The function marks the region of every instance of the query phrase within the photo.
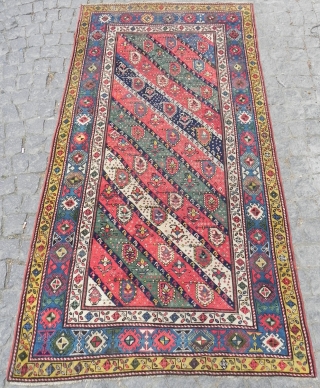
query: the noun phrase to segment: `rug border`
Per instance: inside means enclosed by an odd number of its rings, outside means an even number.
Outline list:
[[[312,377],[317,377],[317,368],[315,358],[315,354],[308,325],[303,295],[300,284],[296,259],[295,251],[293,246],[291,229],[287,206],[282,176],[280,169],[276,146],[272,121],[271,118],[266,88],[264,74],[261,61],[258,40],[258,34],[255,13],[253,11],[252,15],[255,41],[256,53],[258,59],[257,63],[261,77],[262,89],[265,101],[267,118],[269,129],[271,143],[273,150],[273,159],[277,174],[276,175],[280,191],[281,201],[283,208],[285,226],[288,237],[289,246],[291,251],[291,257],[292,273],[295,280],[296,292],[299,300],[300,314],[305,327],[305,332],[308,341],[307,345],[309,348],[310,356],[312,363],[314,374]],[[252,10],[254,11],[254,5],[252,2]]]
[[[65,105],[67,95],[68,87],[70,83],[77,45],[77,39],[80,32],[80,25],[85,5],[81,5],[78,16],[77,23],[73,38],[73,43],[71,56],[66,74],[66,77],[63,88],[63,93],[57,117],[57,122],[55,127],[51,144],[50,152],[47,159],[47,165],[44,174],[44,180],[39,198],[39,202],[37,210],[27,256],[27,260],[23,280],[26,281],[32,262],[32,253],[34,248],[36,235],[39,228],[41,212],[43,206],[45,194],[48,185],[50,169],[53,164],[57,140],[59,134],[60,124],[62,119],[62,115]],[[21,327],[21,319],[24,305],[23,300],[27,290],[27,283],[24,282],[20,296],[18,311],[15,321],[15,327],[13,341],[8,363],[7,374],[7,381],[14,381],[16,380],[11,380],[10,373],[13,366],[13,358],[16,352],[17,339],[17,335]]]

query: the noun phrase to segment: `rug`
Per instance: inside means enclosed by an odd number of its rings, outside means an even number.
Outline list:
[[[52,382],[75,379],[160,374],[254,375],[315,376],[314,365],[293,260],[283,195],[281,188],[258,53],[252,4],[110,4],[106,5],[86,5],[81,8],[73,55],[47,173],[32,244],[8,377],[9,381],[30,382]]]

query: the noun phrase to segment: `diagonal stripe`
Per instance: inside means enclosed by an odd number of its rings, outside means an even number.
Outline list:
[[[194,236],[190,234],[186,228],[178,222],[175,218],[168,214],[166,220],[160,225],[155,225],[165,235],[186,255],[194,261],[196,247],[204,247]],[[144,190],[140,187],[135,179],[131,175],[129,178],[129,183],[123,188],[118,187],[118,188],[134,206],[138,208],[139,212],[150,222],[154,224],[152,217],[152,209],[160,207],[159,206],[156,201]],[[232,276],[231,271],[226,268],[214,255],[211,255],[211,263],[207,267],[202,269],[212,281],[212,271],[217,269],[225,273],[226,277],[221,280],[221,288],[225,290],[226,294],[230,297],[232,297],[232,287],[229,286],[232,282]],[[109,150],[106,154],[104,169],[112,181],[116,182],[116,171],[119,169],[124,170],[124,166]],[[143,194],[143,199],[137,203],[134,203],[133,199],[130,197],[131,193],[138,186]]]
[[[150,111],[154,113],[154,120],[160,120],[160,118],[167,123],[168,126],[173,128],[177,130],[181,133],[185,135],[189,135],[189,138],[192,138],[192,142],[204,153],[211,158],[211,161],[221,168],[223,169],[223,165],[221,160],[223,160],[222,153],[222,142],[218,145],[214,144],[210,144],[206,146],[201,145],[196,138],[195,131],[196,128],[192,127],[188,130],[189,124],[185,126],[180,122],[177,124],[161,111],[158,109],[148,101],[142,99],[142,98],[135,90],[130,88],[130,97],[128,100],[128,89],[129,85],[122,81],[119,77],[115,76],[114,80],[123,87],[126,91],[117,90],[116,85],[113,89],[113,96],[115,100],[120,101],[123,99],[123,102],[127,100],[129,104],[132,104],[132,95],[136,97],[143,104],[150,109]],[[216,141],[219,139],[210,137]]]
[[[132,280],[135,285],[145,294],[149,301],[156,305],[158,304],[152,301],[158,299],[158,292],[157,287],[154,289],[147,285],[145,281],[144,275],[139,273],[138,269],[135,265],[131,265],[124,261],[122,257],[119,256],[119,249],[118,247],[121,242],[130,243],[122,232],[123,226],[116,220],[115,215],[110,213],[101,202],[98,205],[99,212],[105,216],[105,220],[111,229],[115,227],[117,232],[114,232],[117,238],[103,238],[99,233],[95,232],[94,236],[98,243],[105,248],[113,260],[122,271],[124,271],[127,277]],[[139,251],[139,256],[142,256],[144,260],[152,269],[152,274],[155,278],[156,282],[160,281],[167,282],[166,271],[162,271],[151,263],[150,259]],[[185,304],[189,307],[193,307],[181,295],[177,295],[177,299],[182,306]],[[151,297],[147,296],[149,292],[153,296]]]
[[[177,34],[175,35],[178,41],[179,41],[189,48],[191,50],[195,52],[196,52],[199,57],[200,58],[208,63],[212,68],[216,69],[216,61],[215,46],[214,46],[212,41],[206,37],[206,34],[201,34],[201,40],[200,39],[198,35],[199,34],[192,35],[192,37],[190,40],[190,34],[180,33],[182,34]],[[208,44],[208,50],[201,53],[198,48],[197,45],[200,41],[203,41],[207,44]]]
[[[120,306],[122,305],[120,301],[113,295],[111,291],[103,281],[94,271],[91,267],[90,269],[88,279],[86,297],[86,301],[85,305],[87,306],[91,306],[93,305],[90,300],[89,297],[90,290],[94,287],[97,287],[101,292],[101,301],[99,302],[102,306],[107,307],[111,307]],[[103,284],[103,289],[102,287]]]
[[[209,125],[200,118],[195,116],[195,111],[192,111],[183,106],[180,102],[172,98],[165,94],[164,90],[159,88],[149,80],[142,76],[144,84],[141,89],[137,90],[134,83],[136,79],[135,78],[140,76],[138,72],[132,69],[128,63],[121,62],[121,61],[117,55],[116,68],[117,78],[123,81],[125,85],[133,90],[140,96],[145,99],[149,89],[152,91],[152,95],[147,100],[155,107],[183,129],[191,131],[195,134],[195,129],[200,128],[204,128],[213,135],[209,144],[205,146],[214,150],[216,154],[220,154],[222,150],[222,136],[219,128]],[[188,121],[186,124],[181,120],[181,117],[187,117]],[[172,111],[166,110],[165,105],[171,105]],[[126,66],[126,71],[123,71],[123,65]],[[221,160],[222,160],[221,154],[220,156]]]
[[[113,260],[120,268],[121,265],[121,269],[125,269],[125,273],[128,279],[131,279],[136,286],[143,292],[150,302],[152,302],[149,297],[145,294],[149,293],[155,301],[156,300],[158,299],[157,293],[155,293],[149,288],[145,286],[126,264],[113,250],[111,254],[110,255]],[[95,240],[108,252],[109,251],[111,247],[110,248],[109,241],[107,245],[104,240],[99,235],[95,233],[94,236]],[[159,280],[167,281],[165,280],[167,279],[162,278],[160,274],[159,275]],[[109,217],[108,213],[105,215]],[[121,305],[124,306],[123,302]]]
[[[146,191],[148,191],[149,195],[169,214],[182,224],[183,224],[190,234],[192,234],[195,238],[199,239],[199,235],[205,239],[202,242],[205,248],[213,254],[226,268],[231,269],[231,266],[228,260],[221,256],[218,250],[217,250],[206,241],[207,237],[203,235],[200,231],[195,229],[193,224],[187,219],[183,219],[175,212],[163,202],[159,196],[159,190],[154,189],[155,192],[152,191],[130,167],[123,159],[121,155],[113,149],[112,151],[117,158],[121,160],[121,162],[127,170],[131,170],[130,172],[133,178],[139,183],[139,187],[141,187]],[[207,228],[215,226],[215,223],[214,223],[208,219],[207,220],[210,225],[205,227]],[[197,204],[191,205],[190,202],[190,206],[198,208]],[[187,202],[187,199],[184,200]],[[203,217],[205,217],[203,213]],[[223,232],[227,233],[226,231]],[[178,192],[181,193],[181,191]]]

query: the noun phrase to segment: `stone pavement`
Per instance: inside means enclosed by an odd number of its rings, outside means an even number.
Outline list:
[[[0,358],[0,388],[10,386],[5,379],[28,250],[41,190],[46,164],[57,119],[57,115],[72,51],[73,40],[80,4],[85,0],[1,0],[0,5],[0,90],[2,97],[2,116],[0,128]],[[320,222],[320,115],[319,111],[320,93],[320,27],[311,28],[320,24],[320,0],[254,0],[260,51],[275,138],[290,220],[300,282],[310,329],[319,369],[320,351]],[[319,379],[272,378],[192,377],[160,377],[78,382],[72,384],[76,387],[139,387],[143,388],[156,387],[251,387],[320,387]]]

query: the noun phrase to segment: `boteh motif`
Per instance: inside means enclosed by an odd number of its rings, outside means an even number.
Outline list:
[[[127,171],[123,169],[117,169],[115,175],[115,183],[116,183],[118,187],[123,188],[128,185],[129,181],[129,175]]]
[[[136,247],[131,244],[123,244],[122,249],[122,256],[127,263],[131,264],[136,260],[138,256],[138,252],[136,248]]]
[[[24,384],[40,383],[47,384],[62,380],[154,374],[258,375],[315,376],[313,361],[296,278],[287,223],[274,155],[272,138],[256,46],[252,7],[248,4],[108,4],[83,6],[76,36],[76,44],[35,231],[25,282],[17,331],[7,379]]]
[[[209,251],[206,249],[202,247],[195,247],[194,254],[194,258],[197,263],[198,264],[202,267],[206,267],[210,265],[212,261],[211,255]]]
[[[158,283],[158,295],[159,299],[163,305],[167,305],[174,299],[175,295],[175,290],[169,283],[161,281],[161,282]]]
[[[174,129],[169,129],[168,131],[167,129],[166,136],[167,142],[173,146],[176,146],[179,142],[180,139],[180,135],[178,131]]]
[[[131,130],[131,134],[134,139],[138,141],[142,139],[144,137],[145,133],[144,129],[140,126],[136,125],[134,125]]]
[[[182,196],[177,193],[169,193],[168,196],[168,203],[171,208],[175,210],[178,210],[182,208],[184,200]]]
[[[147,169],[148,165],[146,160],[142,157],[138,156],[134,156],[134,164],[133,162],[134,169],[137,173],[138,174],[143,174]]]
[[[159,244],[158,249],[158,258],[163,265],[166,266],[171,262],[174,260],[174,251],[168,246],[164,244]]]
[[[201,161],[201,169],[204,175],[209,179],[210,179],[214,176],[216,168],[214,164],[210,161],[208,160],[204,160],[206,161]]]
[[[126,304],[127,304],[133,301],[136,295],[136,289],[132,281],[128,280],[121,280],[120,283],[120,292],[119,290],[121,300]]]
[[[162,209],[158,207],[154,208],[152,208],[151,213],[151,220],[152,220],[154,224],[158,225],[158,226],[162,224],[166,221],[167,217],[167,216],[166,212]]]
[[[157,85],[161,88],[163,88],[167,86],[169,82],[169,79],[165,76],[161,74],[159,74],[156,79],[157,81]]]
[[[200,127],[196,129],[197,135],[197,139],[201,144],[205,146],[209,144],[211,139],[211,134],[208,129],[207,129],[203,127]]]
[[[89,291],[88,296],[89,294],[89,302],[93,305],[98,305],[101,299],[101,294],[97,287],[93,286]]]
[[[135,51],[131,51],[129,57],[130,61],[133,65],[137,65],[140,61],[141,60],[141,56],[139,52]]]
[[[223,232],[217,227],[211,227],[213,228],[209,228],[209,239],[213,245],[218,246],[222,245],[223,244],[225,240],[225,236]]]
[[[168,172],[170,175],[174,175],[178,172],[179,168],[179,162],[176,158],[172,157],[168,157],[166,161],[166,168]]]
[[[216,196],[210,193],[205,193],[204,196],[204,204],[208,211],[212,212],[216,211],[219,205],[219,198]]]
[[[196,286],[196,294],[198,302],[203,306],[207,306],[208,305],[212,302],[214,298],[214,294],[212,290],[206,284],[202,283],[197,283]]]
[[[119,205],[117,208],[117,217],[120,222],[120,223],[125,224],[129,222],[132,218],[132,212],[130,208],[128,206],[124,205]]]

